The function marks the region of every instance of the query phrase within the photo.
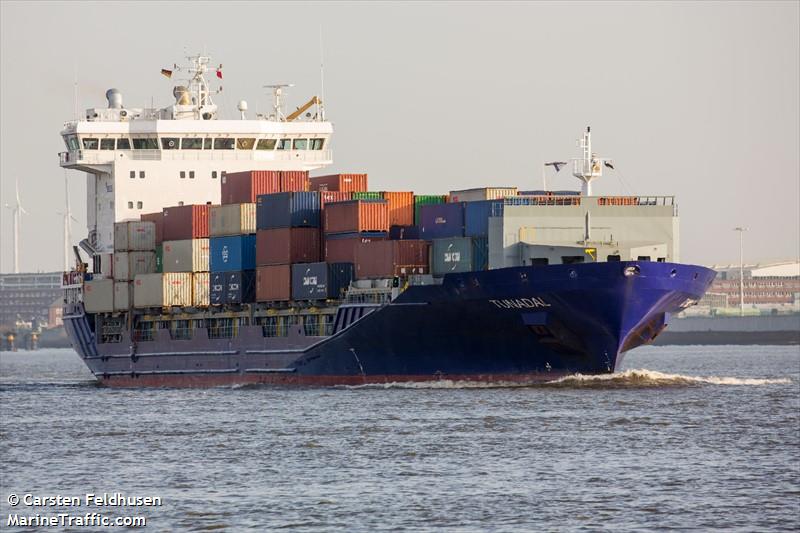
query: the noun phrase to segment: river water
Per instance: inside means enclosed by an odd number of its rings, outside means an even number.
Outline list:
[[[11,531],[9,516],[99,513],[107,517],[142,516],[148,521],[142,531],[399,531],[598,531],[685,529],[747,531],[800,530],[800,348],[770,346],[643,347],[627,354],[625,371],[615,376],[570,378],[542,386],[472,386],[447,382],[419,385],[292,389],[266,387],[200,389],[113,390],[97,387],[75,353],[68,349],[0,354],[0,529]],[[84,502],[87,493],[161,498],[161,505],[93,507]],[[79,507],[8,505],[10,495],[81,497]],[[65,530],[90,532],[107,528],[74,526]]]

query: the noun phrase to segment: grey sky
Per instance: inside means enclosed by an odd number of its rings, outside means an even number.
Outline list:
[[[618,170],[595,183],[595,192],[676,195],[681,212],[682,261],[708,264],[738,261],[738,237],[731,228],[746,224],[746,259],[758,260],[798,258],[800,243],[800,11],[798,2],[556,3],[345,3],[299,4],[210,2],[159,3],[2,2],[0,9],[0,193],[3,203],[13,201],[14,177],[19,176],[22,202],[30,214],[22,219],[21,270],[60,270],[62,261],[63,174],[56,155],[65,148],[58,134],[64,121],[73,117],[73,73],[77,65],[80,109],[105,105],[104,92],[109,86],[121,89],[128,107],[170,104],[172,83],[158,74],[160,69],[203,47],[224,67],[223,93],[216,100],[233,119],[237,100],[247,99],[252,113],[270,105],[263,84],[281,81],[295,82],[288,103],[292,108],[319,91],[319,26],[324,26],[326,109],[335,126],[333,171],[367,171],[374,190],[410,190],[431,193],[472,186],[513,184],[529,189],[540,188],[542,161],[576,156],[575,139],[591,124],[596,152],[615,159]],[[85,178],[70,171],[75,241],[85,235]],[[11,271],[11,216],[2,208],[0,271]],[[564,172],[549,180],[551,187],[577,189],[578,181]]]

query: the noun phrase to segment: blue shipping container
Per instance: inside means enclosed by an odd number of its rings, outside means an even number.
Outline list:
[[[343,290],[347,288],[354,277],[354,267],[352,263],[322,263],[292,264],[292,300],[323,300],[329,298],[340,298]]]
[[[421,240],[421,231],[419,226],[411,225],[391,225],[389,233],[389,239],[394,240]]]
[[[225,286],[224,303],[229,304],[251,303],[255,301],[255,271],[251,270],[246,271],[230,272],[224,273],[225,279]]]
[[[425,240],[430,240],[439,238],[458,237],[464,235],[464,204],[460,202],[425,205],[420,206],[420,216],[421,238]]]
[[[209,238],[210,244],[210,272],[231,272],[255,269],[255,235],[238,235],[236,236],[214,237]]]
[[[256,221],[257,229],[270,229],[292,227],[320,227],[320,201],[318,192],[284,192],[257,196],[256,206]]]
[[[209,277],[210,281],[210,305],[222,305],[225,301],[225,296],[226,278],[225,273],[219,272],[216,273],[212,272]]]
[[[488,236],[488,225],[489,217],[494,216],[502,216],[504,202],[495,200],[487,200],[483,201],[467,202],[464,207],[464,218],[465,236]]]

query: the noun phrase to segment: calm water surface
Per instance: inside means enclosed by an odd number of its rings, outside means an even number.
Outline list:
[[[544,386],[475,388],[446,382],[434,385],[324,389],[249,388],[121,390],[99,388],[71,350],[0,354],[0,529],[7,530],[8,513],[54,515],[60,508],[9,507],[8,494],[83,496],[88,492],[162,497],[161,507],[99,508],[105,515],[146,515],[146,531],[271,530],[321,531],[440,530],[453,531],[652,530],[675,529],[753,531],[800,530],[800,347],[723,347],[646,347],[628,354],[626,371],[616,377],[572,378]],[[99,510],[83,507],[66,511],[77,515]]]

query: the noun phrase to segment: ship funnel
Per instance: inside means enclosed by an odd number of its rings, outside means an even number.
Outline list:
[[[173,90],[173,94],[176,100],[176,105],[191,105],[191,99],[188,88],[184,86],[175,86]]]
[[[108,108],[113,109],[122,109],[122,95],[120,91],[115,88],[110,88],[106,93],[106,97],[108,101]]]

